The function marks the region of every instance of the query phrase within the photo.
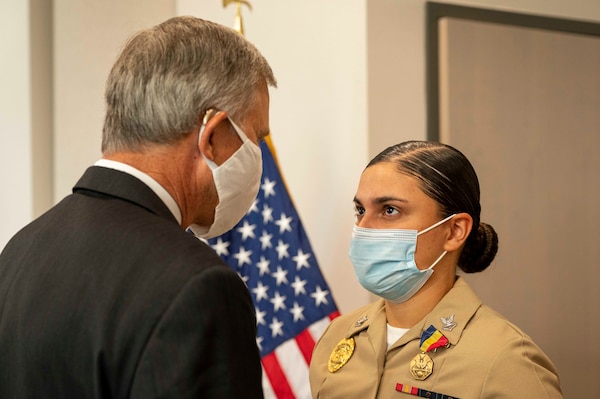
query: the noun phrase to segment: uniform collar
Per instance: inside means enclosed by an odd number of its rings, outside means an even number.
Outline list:
[[[365,331],[365,337],[367,338],[377,357],[376,361],[378,373],[382,373],[385,362],[385,356],[387,348],[387,322],[385,312],[385,302],[381,299],[357,313],[357,317],[350,325],[345,335],[345,338],[350,338]]]
[[[345,335],[345,338],[349,338],[360,333],[361,331],[369,329],[373,325],[378,326],[386,323],[385,308],[385,303],[383,299],[380,299],[370,306],[364,308],[362,312],[358,313],[356,318],[350,325]]]
[[[430,313],[416,326],[422,331],[432,325],[444,335],[449,341],[451,345],[456,345],[468,323],[482,304],[480,300],[462,277],[458,277],[453,287],[442,299]]]
[[[425,329],[432,325],[446,337],[451,345],[456,345],[459,341],[463,331],[468,323],[482,303],[462,277],[457,277],[454,286],[440,301],[429,314],[414,326],[394,344],[389,349],[400,346],[414,339],[419,338]],[[371,306],[365,308],[363,312],[357,313],[356,319],[351,323],[346,332],[345,337],[349,338],[365,330],[369,330],[369,335],[374,338],[386,333],[387,320],[385,314],[385,301],[381,299]]]

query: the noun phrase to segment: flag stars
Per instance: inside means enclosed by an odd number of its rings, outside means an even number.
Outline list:
[[[309,268],[310,266],[308,262],[308,260],[312,254],[308,253],[307,254],[303,253],[302,249],[298,249],[298,252],[296,256],[292,257],[292,258],[296,263],[296,270],[300,270],[303,267]]]
[[[261,186],[265,198],[269,198],[270,195],[275,196],[275,192],[274,188],[276,184],[276,182],[275,181],[271,181],[268,177],[265,177],[264,182]]]
[[[264,286],[260,280],[257,284],[257,287],[252,289],[252,292],[255,294],[257,303],[261,301],[261,299],[268,299],[267,290],[268,292],[269,287],[265,285]]]
[[[254,230],[256,227],[256,225],[252,225],[246,220],[244,220],[243,226],[236,229],[236,231],[240,232],[242,236],[242,241],[244,241],[249,237],[253,239],[256,238],[255,233],[254,235]]]
[[[262,276],[267,273],[270,273],[270,271],[269,267],[270,261],[264,258],[266,257],[262,256],[261,255],[260,260],[256,265],[258,267],[259,271],[259,276]]]
[[[296,322],[299,320],[304,320],[303,312],[305,307],[299,306],[297,302],[294,302],[294,305],[292,309],[290,309],[290,313],[292,313],[293,317],[293,321]]]
[[[279,226],[279,233],[282,234],[286,231],[292,232],[291,223],[293,219],[292,217],[287,217],[285,213],[282,213],[280,219],[276,221],[275,220],[275,224]]]
[[[229,241],[225,241],[220,237],[218,237],[217,240],[216,244],[212,246],[212,247],[219,256],[228,256],[229,254],[228,247],[230,246],[230,242]]]
[[[282,328],[284,324],[285,323],[278,321],[277,317],[274,317],[272,322],[269,326],[271,329],[273,338],[279,335],[283,336],[283,333]]]
[[[263,251],[267,248],[272,248],[272,245],[271,240],[273,236],[274,235],[270,234],[265,230],[263,230],[262,234],[259,240],[261,243],[261,248]]]
[[[283,283],[288,284],[287,276],[288,272],[287,270],[282,270],[281,266],[277,266],[277,270],[276,272],[272,274],[272,277],[276,279],[276,283],[278,287],[279,286]]]
[[[253,252],[250,250],[245,250],[245,248],[241,246],[239,252],[233,255],[234,258],[237,259],[238,263],[238,267],[240,267],[244,265],[245,264],[251,264],[250,256]]]
[[[274,313],[281,309],[284,310],[286,309],[285,303],[285,299],[288,297],[280,295],[279,292],[275,292],[273,298],[269,300],[273,305],[274,309]]]
[[[234,227],[222,236],[204,240],[232,269],[238,273],[245,284],[254,304],[256,328],[256,346],[260,348],[261,356],[272,353],[284,343],[305,333],[309,327],[320,320],[327,320],[335,309],[335,304],[329,288],[321,275],[315,254],[307,241],[298,216],[275,166],[275,170],[269,170],[275,164],[269,160],[264,165],[260,192],[247,211],[246,216]],[[268,160],[269,152],[263,152],[263,156]]]
[[[265,316],[267,312],[266,311],[262,311],[258,309],[255,309],[257,322],[257,325],[266,325]]]
[[[285,244],[282,240],[278,240],[278,244],[276,248],[277,254],[278,252],[278,260],[280,260],[284,258],[289,258],[288,250],[289,246],[289,244]]]
[[[238,275],[247,286],[247,284],[248,282],[250,277],[247,275],[242,275],[242,274],[238,272],[237,275],[238,273]]]
[[[310,294],[311,297],[315,299],[315,306],[319,306],[322,304],[328,304],[327,296],[330,292],[327,290],[322,290],[320,286],[316,285],[316,290],[314,293]]]
[[[263,222],[265,225],[270,222],[273,222],[273,208],[272,208],[265,204],[263,207],[263,211],[261,213],[263,218]]]
[[[307,280],[302,280],[298,277],[300,276],[295,276],[295,281],[290,285],[293,287],[295,295],[297,296],[301,294],[306,294],[306,289],[304,288],[307,283]]]
[[[248,214],[249,214],[253,212],[259,213],[258,204],[259,201],[257,197],[253,202],[252,206],[250,208],[247,213]]]

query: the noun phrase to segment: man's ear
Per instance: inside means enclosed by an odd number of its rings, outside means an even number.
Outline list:
[[[208,110],[205,115],[199,133],[198,148],[205,157],[214,162],[214,143],[215,131],[217,127],[223,120],[227,119],[227,113],[223,111],[216,112],[213,110]]]
[[[450,229],[450,233],[448,237],[445,245],[444,250],[449,251],[453,251],[458,249],[464,244],[470,233],[472,229],[473,224],[473,220],[471,216],[467,213],[458,213],[449,221]]]

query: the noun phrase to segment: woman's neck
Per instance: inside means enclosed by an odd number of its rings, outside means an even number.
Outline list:
[[[385,309],[388,324],[394,327],[407,328],[411,328],[431,312],[434,308],[452,287],[456,278],[455,274],[450,278],[439,275],[435,277],[441,277],[434,280],[434,276],[412,297],[408,300],[402,303],[393,303],[386,300]]]

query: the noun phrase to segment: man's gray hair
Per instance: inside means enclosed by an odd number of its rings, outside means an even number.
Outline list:
[[[102,152],[137,151],[149,144],[169,144],[177,141],[193,130],[206,111],[211,108],[226,111],[236,120],[242,120],[255,101],[260,85],[264,82],[271,86],[276,86],[276,81],[268,63],[255,47],[236,31],[212,22],[192,17],[175,17],[149,29],[141,31],[128,40],[109,74],[105,95],[107,107],[102,142]]]

